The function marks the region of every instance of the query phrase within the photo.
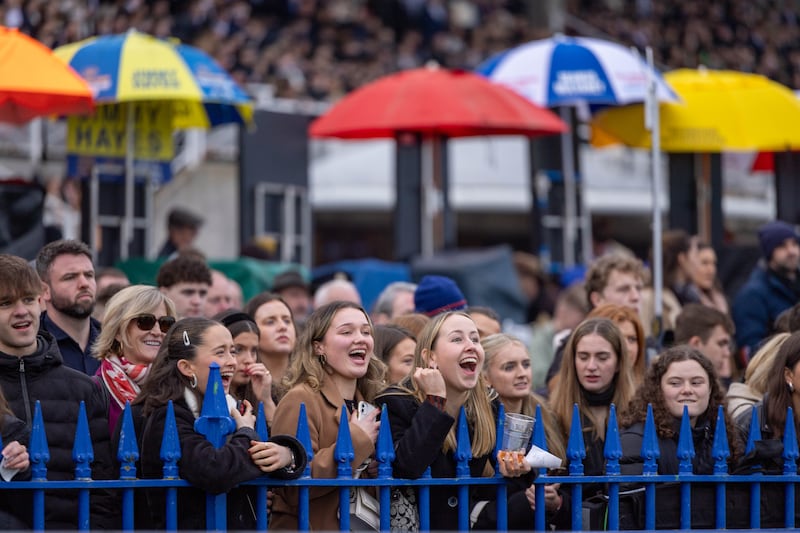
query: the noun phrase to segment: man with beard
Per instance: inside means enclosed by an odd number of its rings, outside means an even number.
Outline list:
[[[65,365],[88,375],[94,375],[99,366],[99,361],[91,355],[92,346],[100,331],[100,323],[91,316],[95,306],[96,288],[95,272],[89,247],[82,242],[75,240],[58,240],[45,245],[40,251],[36,259],[36,268],[43,285],[43,299],[46,309],[41,318],[41,328],[53,335],[57,343]]]
[[[782,312],[800,301],[800,277],[797,270],[800,265],[800,250],[799,237],[794,226],[782,221],[772,221],[761,227],[757,233],[765,264],[760,264],[754,269],[749,278],[738,294],[732,307],[732,315],[735,323],[737,344],[744,350],[745,363],[756,351],[761,342],[774,332],[775,321]]]

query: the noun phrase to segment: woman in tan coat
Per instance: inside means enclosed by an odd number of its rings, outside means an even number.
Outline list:
[[[376,419],[378,410],[366,419],[358,420],[355,407],[360,400],[371,401],[380,387],[385,367],[373,354],[372,324],[366,312],[359,305],[348,302],[338,301],[321,307],[312,313],[297,344],[289,372],[285,381],[288,391],[278,405],[272,430],[277,434],[295,434],[301,402],[305,404],[313,453],[311,476],[317,478],[337,478],[337,464],[333,456],[343,405],[349,410],[349,426],[355,457],[351,464],[354,470],[374,454],[379,425]],[[309,524],[312,530],[323,531],[339,530],[339,492],[337,487],[320,487],[310,489],[310,510]],[[298,489],[286,488],[275,490],[270,529],[298,530]]]

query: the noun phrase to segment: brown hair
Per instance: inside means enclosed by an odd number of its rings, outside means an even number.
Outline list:
[[[624,410],[620,418],[622,427],[627,427],[645,420],[648,404],[651,404],[657,433],[660,438],[674,438],[676,434],[675,418],[666,405],[661,386],[661,380],[673,363],[684,361],[696,361],[706,373],[710,388],[708,408],[702,416],[709,420],[713,432],[716,425],[716,414],[720,405],[725,406],[725,394],[712,363],[696,349],[686,345],[680,345],[667,349],[652,363],[645,375],[645,380],[637,390],[635,396]],[[732,458],[737,457],[741,454],[741,442],[735,426],[725,409],[725,422],[729,444],[731,446]]]
[[[34,269],[23,259],[17,256],[9,254],[0,254],[0,270],[3,274],[0,278],[0,298],[7,299],[15,301],[27,296],[39,296],[42,292],[42,281]]]
[[[35,261],[37,273],[43,282],[49,282],[49,271],[52,264],[56,258],[62,255],[83,255],[92,260],[92,256],[91,251],[88,245],[79,240],[63,239],[47,243],[38,253]]]
[[[308,318],[304,328],[296,344],[289,368],[282,382],[287,391],[298,384],[306,384],[313,390],[318,391],[328,373],[315,350],[314,344],[323,340],[330,327],[335,316],[341,309],[355,309],[362,312],[372,328],[372,323],[366,311],[359,305],[351,302],[341,301],[334,301],[315,310]],[[372,401],[383,386],[383,380],[386,369],[382,361],[378,358],[371,354],[366,374],[357,380],[356,387],[366,401]]]
[[[596,260],[590,267],[586,275],[585,287],[588,304],[592,306],[591,293],[602,293],[606,287],[610,276],[613,271],[625,273],[630,273],[636,276],[642,281],[644,278],[644,270],[642,262],[637,258],[624,254],[617,253],[603,256]]]
[[[417,338],[429,321],[430,323],[430,318],[423,314],[419,313],[409,313],[402,315],[393,318],[389,323],[391,325],[397,326],[405,329],[412,333]]]
[[[733,335],[735,328],[734,323],[728,315],[714,308],[696,303],[689,303],[684,306],[676,319],[675,328],[675,344],[682,344],[687,343],[691,338],[697,336],[703,343],[707,342],[716,326],[721,326],[728,334]]]
[[[564,350],[562,363],[560,368],[558,385],[552,396],[551,405],[565,432],[570,429],[574,403],[578,405],[581,414],[589,420],[589,426],[583,428],[584,432],[593,431],[598,438],[604,441],[605,431],[605,419],[598,418],[591,410],[581,391],[581,387],[575,368],[577,345],[585,337],[592,334],[598,335],[607,341],[617,357],[618,366],[615,378],[611,386],[615,388],[611,402],[620,408],[626,406],[634,394],[635,387],[626,348],[618,327],[607,318],[591,318],[582,322],[571,334]]]

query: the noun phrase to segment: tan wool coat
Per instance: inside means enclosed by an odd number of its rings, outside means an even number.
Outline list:
[[[278,404],[272,429],[273,434],[295,435],[301,402],[305,404],[314,456],[311,465],[312,478],[337,478],[337,464],[334,458],[334,450],[339,428],[341,412],[345,402],[332,380],[328,379],[323,381],[320,391],[316,391],[306,384],[297,385],[290,389]],[[337,487],[317,487],[309,490],[310,528],[317,531],[333,531],[339,529],[338,509],[339,493]],[[275,489],[269,529],[284,530],[297,530],[298,492],[296,488]],[[375,453],[374,444],[363,430],[351,422],[349,428],[356,457],[351,464],[354,469]],[[363,399],[357,391],[355,401]]]

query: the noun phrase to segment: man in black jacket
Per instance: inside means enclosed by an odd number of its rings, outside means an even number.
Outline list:
[[[108,479],[112,477],[112,460],[107,415],[109,402],[104,389],[87,376],[64,365],[55,340],[49,333],[39,330],[42,284],[37,274],[22,258],[0,253],[0,385],[15,415],[31,427],[36,403],[40,401],[50,457],[46,465],[48,480],[74,480],[75,465],[72,459],[72,450],[77,426],[80,401],[85,402],[94,454],[92,473],[93,479]],[[45,510],[46,529],[75,529],[78,524],[77,492],[69,490],[46,491]],[[112,495],[105,491],[91,491],[91,529],[118,529],[118,508]],[[20,500],[15,506],[19,519],[32,523],[32,494],[29,490],[10,495],[6,490],[3,495]]]

